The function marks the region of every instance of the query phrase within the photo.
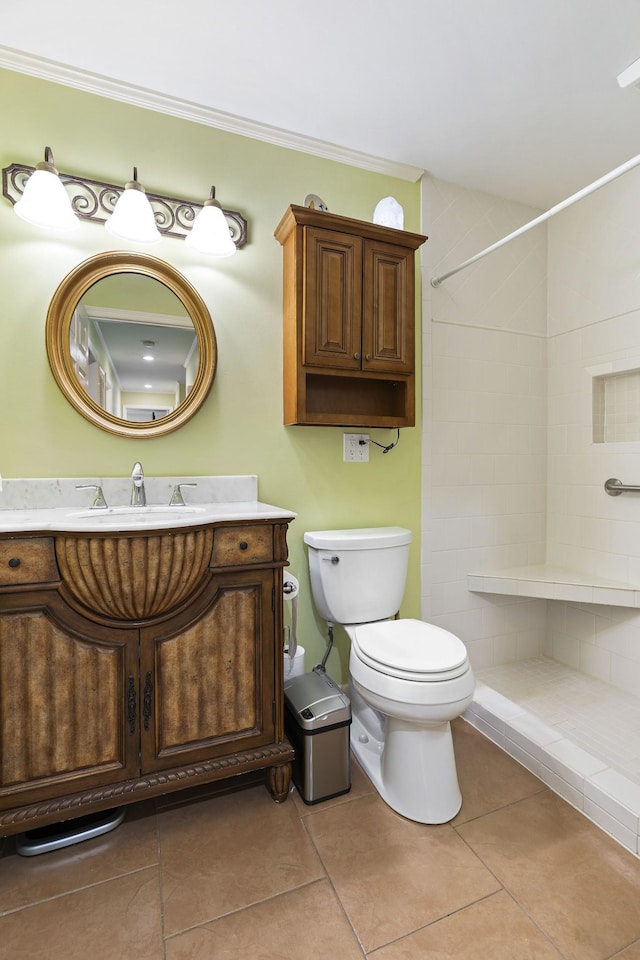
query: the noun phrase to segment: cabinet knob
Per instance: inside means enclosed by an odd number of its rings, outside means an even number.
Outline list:
[[[247,541],[242,540],[244,541],[240,541],[239,546],[240,550],[244,551],[248,549],[248,545]]]
[[[15,557],[9,559],[8,564],[9,567],[14,569],[19,567],[21,562],[19,558]]]
[[[367,361],[371,361],[372,359],[372,355],[370,354],[366,354],[365,358]]]
[[[361,358],[361,354],[359,352],[355,352],[354,355],[354,359],[358,360]]]

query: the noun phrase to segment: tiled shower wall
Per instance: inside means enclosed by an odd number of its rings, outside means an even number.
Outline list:
[[[549,223],[548,333],[549,337],[549,401],[547,561],[629,584],[640,584],[640,493],[609,497],[602,488],[607,478],[618,478],[625,484],[640,485],[640,411],[629,388],[621,398],[632,406],[626,410],[618,405],[623,380],[629,386],[640,367],[640,235],[637,228],[640,193],[640,174],[634,170],[564,212]],[[640,614],[626,608],[550,603],[547,652],[558,660],[640,697]],[[604,442],[593,442],[593,377],[619,374],[618,389],[604,394]],[[615,379],[607,380],[610,389],[616,385]]]
[[[423,360],[424,377],[423,508],[423,617],[452,631],[465,641],[475,668],[539,655],[546,642],[546,601],[517,599],[468,592],[466,574],[491,568],[544,562],[546,495],[546,228],[537,229],[433,289],[429,281],[533,218],[538,211],[428,178],[423,189],[423,224],[429,240],[424,249]]]
[[[640,486],[640,438],[593,443],[593,378],[640,369],[640,233],[637,229],[640,172],[633,171],[435,288],[428,282],[534,217],[538,211],[431,179],[423,182],[424,229],[430,238],[424,249],[423,617],[450,629],[466,641],[476,668],[544,654],[640,696],[640,614],[630,609],[474,594],[466,590],[466,573],[497,567],[544,562],[627,583],[640,584],[640,494],[606,496],[602,485],[609,476]]]

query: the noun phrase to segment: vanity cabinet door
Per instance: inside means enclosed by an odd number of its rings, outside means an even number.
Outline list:
[[[269,569],[216,574],[206,590],[190,608],[188,614],[141,630],[142,740],[142,772],[164,769],[193,762],[215,759],[273,742],[275,731],[275,654],[274,571]]]
[[[138,774],[139,734],[136,721],[132,728],[128,714],[135,718],[135,703],[138,696],[137,630],[98,628],[69,609],[54,592],[40,591],[18,596],[0,595],[0,810],[127,779]]]

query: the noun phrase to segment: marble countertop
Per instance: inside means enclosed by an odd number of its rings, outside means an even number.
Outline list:
[[[258,500],[257,476],[224,477],[151,477],[145,478],[146,507],[130,506],[131,478],[45,478],[4,480],[0,497],[0,533],[43,532],[106,532],[164,529],[201,525],[219,521],[236,521],[280,519],[291,520],[297,516],[292,511]],[[108,508],[90,508],[96,490],[77,488],[85,485],[101,487]],[[194,484],[182,488],[185,505],[168,506],[176,484]]]

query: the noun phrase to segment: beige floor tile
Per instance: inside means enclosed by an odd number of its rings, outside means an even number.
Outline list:
[[[375,953],[375,960],[445,960],[562,960],[561,955],[532,921],[524,914],[507,893],[501,891],[386,947]]]
[[[276,804],[261,785],[244,791],[165,810],[158,814],[161,851],[162,877],[166,937],[324,876],[323,868],[292,803]]]
[[[166,942],[166,960],[247,960],[266,958],[287,960],[361,960],[363,953],[327,880],[321,880],[172,938]]]
[[[458,824],[478,817],[546,789],[545,784],[461,718],[452,724],[457,771],[463,799],[462,808],[452,822]]]
[[[157,830],[154,804],[149,801],[129,806],[124,822],[118,828],[103,836],[62,849],[31,857],[24,857],[15,853],[15,840],[8,837],[0,862],[0,914],[31,904],[127,874],[158,862]]]
[[[138,960],[160,960],[163,948],[158,867],[152,867],[61,897],[36,904],[0,918],[0,960],[107,960],[123,960],[134,957]]]
[[[395,813],[375,794],[307,816],[305,822],[350,920],[366,952],[387,943],[497,890],[500,886],[449,825],[429,826],[406,820]]]
[[[640,862],[552,792],[545,792],[458,827],[458,832],[527,912],[547,933],[562,953],[570,960],[604,960],[640,936]]]

